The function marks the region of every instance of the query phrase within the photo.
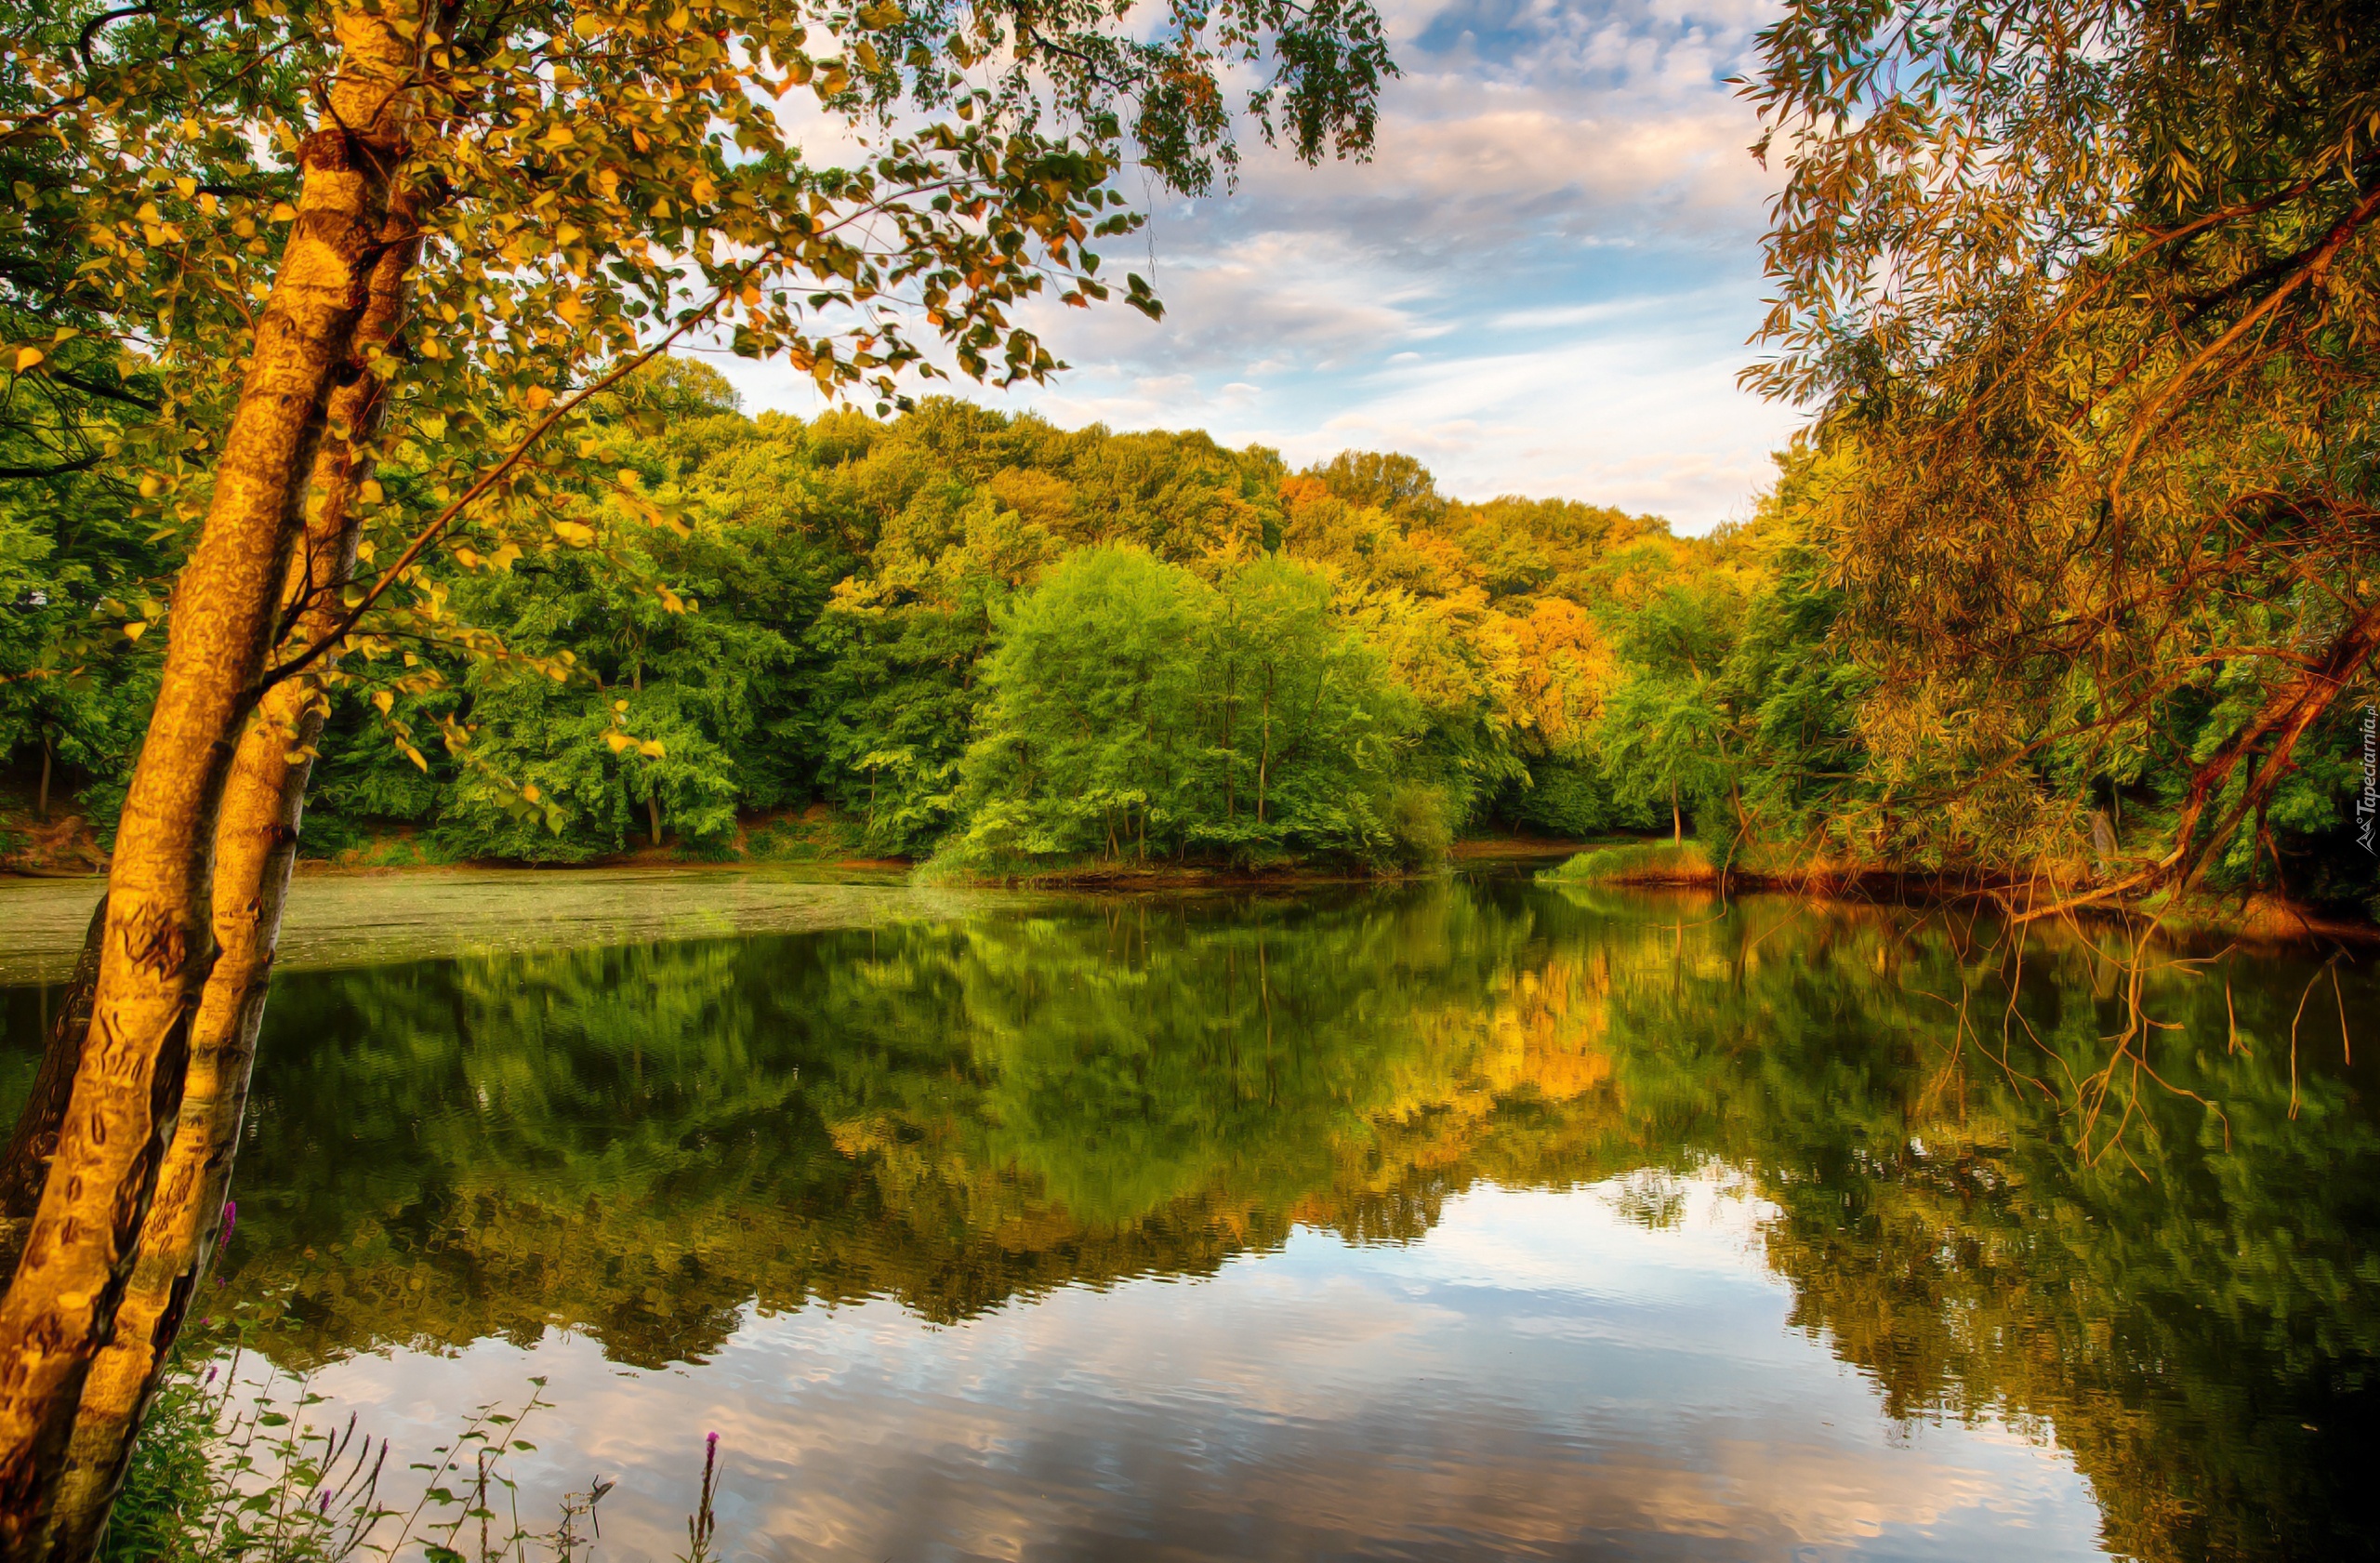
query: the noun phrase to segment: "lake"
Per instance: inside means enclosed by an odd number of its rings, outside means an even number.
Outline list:
[[[2280,1559],[2374,1556],[2380,1342],[2380,989],[2360,964],[2307,955],[2133,951],[2111,934],[2013,931],[1964,914],[1560,889],[1497,872],[1395,887],[1121,897],[981,895],[712,875],[493,875],[301,881],[258,1066],[214,1317],[247,1320],[251,1351],[418,1459],[478,1404],[545,1390],[512,1466],[526,1517],[603,1474],[602,1558],[667,1558],[682,1550],[706,1433],[721,1434],[722,1552],[751,1558]],[[19,1100],[89,887],[4,886],[7,1089]]]

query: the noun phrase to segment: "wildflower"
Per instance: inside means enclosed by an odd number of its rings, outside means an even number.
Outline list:
[[[218,1243],[218,1247],[228,1244],[235,1228],[237,1206],[235,1200],[227,1199],[223,1208]]]

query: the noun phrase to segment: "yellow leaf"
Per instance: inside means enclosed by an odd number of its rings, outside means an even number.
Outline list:
[[[147,622],[135,620],[127,623],[124,626],[124,633],[128,641],[138,642],[150,626]]]
[[[386,714],[391,711],[393,704],[393,694],[386,689],[374,693],[373,703],[382,713]]]
[[[533,411],[541,410],[552,402],[553,396],[549,389],[543,386],[531,387],[525,396],[526,405]]]
[[[633,740],[622,734],[615,732],[607,732],[603,736],[608,748],[615,754],[620,753],[628,748]]]
[[[377,503],[382,500],[385,493],[377,479],[366,479],[359,485],[358,492],[360,497],[367,503]]]
[[[489,562],[496,570],[509,572],[512,564],[521,555],[521,550],[514,544],[508,542],[499,547]]]
[[[46,356],[41,348],[31,346],[25,346],[19,349],[16,356],[15,368],[18,373],[22,373],[39,364]]]
[[[637,745],[640,753],[646,757],[657,760],[666,757],[665,747],[659,741],[640,741]]]
[[[372,563],[376,550],[373,543],[366,540],[357,543],[357,557],[360,563]]]
[[[581,548],[591,546],[595,539],[595,535],[592,529],[579,523],[564,521],[556,521],[551,523],[553,534],[570,546]]]
[[[522,795],[524,801],[533,803],[537,802],[542,796],[541,791],[535,784],[525,784],[522,790]]]
[[[297,214],[295,207],[285,202],[275,203],[271,213],[271,220],[277,222],[292,221]]]
[[[426,774],[428,768],[426,759],[417,748],[410,745],[401,746],[408,759]]]

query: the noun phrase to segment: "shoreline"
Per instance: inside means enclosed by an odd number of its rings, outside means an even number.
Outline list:
[[[1715,867],[1705,863],[1620,868],[1604,875],[1541,875],[1541,882],[1560,886],[1687,891],[1720,895],[1782,895],[1817,903],[1905,906],[1980,905],[2008,916],[2020,910],[2011,895],[2027,888],[2019,884],[1996,884],[1884,869],[1792,875]],[[2202,896],[2159,907],[2112,901],[2074,907],[2059,919],[2081,922],[2141,924],[2177,940],[2279,946],[2327,943],[2380,947],[2380,924],[2333,917],[2301,903],[2258,892],[2239,899]]]
[[[2005,916],[2016,909],[2011,894],[2025,888],[1883,869],[1785,874],[1711,865],[1689,841],[1679,854],[1666,839],[1587,841],[1492,835],[1455,842],[1446,862],[1425,869],[1380,870],[1342,865],[1093,864],[1005,875],[918,876],[920,860],[878,857],[774,857],[682,858],[653,848],[571,864],[525,864],[485,859],[446,863],[362,863],[313,857],[297,862],[293,881],[324,885],[373,881],[509,881],[674,877],[703,879],[758,876],[788,883],[937,892],[1072,893],[1121,895],[1179,892],[1289,892],[1332,887],[1403,885],[1468,870],[1542,865],[1533,878],[1549,886],[1790,897],[1816,904],[1987,907]],[[2109,903],[2075,907],[2062,921],[2147,925],[2169,936],[2199,944],[2380,946],[2380,924],[2340,918],[2279,896],[2257,893],[2242,899],[2202,897],[2162,907]],[[105,884],[105,867],[0,865],[0,886],[87,882],[95,893]],[[1648,851],[1671,861],[1640,862],[1602,873],[1561,874],[1561,868],[1597,851],[1639,855]]]

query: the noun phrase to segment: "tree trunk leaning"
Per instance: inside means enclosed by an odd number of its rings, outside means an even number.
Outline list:
[[[311,773],[327,707],[321,681],[338,655],[334,646],[308,674],[273,685],[240,740],[216,829],[212,925],[218,954],[205,980],[192,1031],[178,1124],[163,1165],[112,1338],[87,1374],[48,1531],[50,1556],[79,1558],[96,1550],[139,1430],[190,1304],[215,1254]],[[358,491],[373,470],[375,444],[385,412],[385,382],[370,371],[376,352],[395,343],[407,317],[413,271],[420,250],[418,189],[401,185],[390,200],[364,311],[343,378],[326,404],[328,430],[314,460],[311,514],[284,593],[284,619],[296,621],[291,642],[305,646],[333,630],[358,551]]]
[[[335,372],[349,355],[387,207],[390,180],[403,155],[420,26],[350,9],[336,19],[341,62],[321,128],[301,143],[298,206],[218,467],[213,500],[196,547],[175,589],[165,668],[119,826],[87,1040],[42,1198],[0,1312],[0,1560],[51,1556],[43,1537],[87,1369],[111,1332],[174,1122],[192,1014],[213,958],[210,890],[216,815],[271,632]]]

